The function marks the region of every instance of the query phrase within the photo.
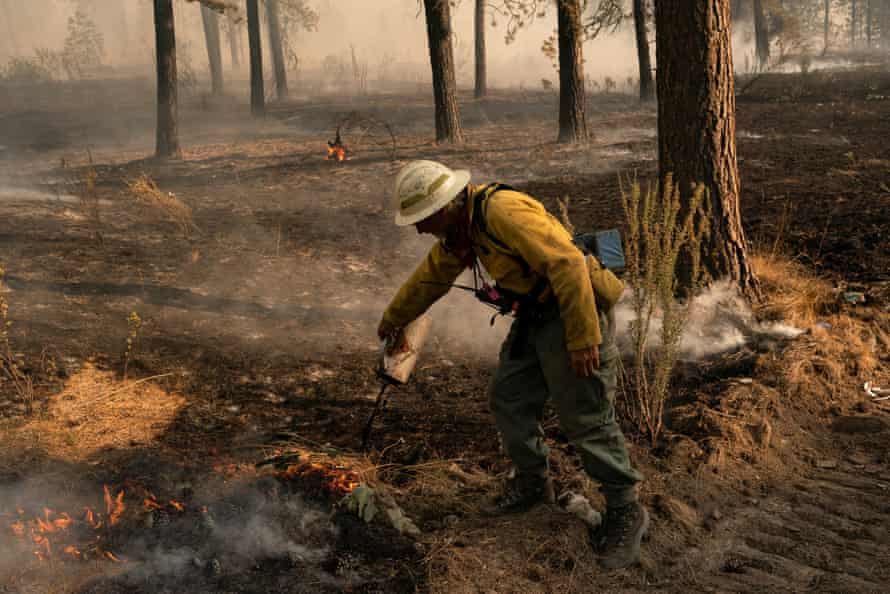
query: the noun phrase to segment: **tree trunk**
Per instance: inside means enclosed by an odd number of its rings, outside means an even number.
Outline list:
[[[768,25],[763,6],[763,0],[754,0],[753,8],[754,14],[756,58],[758,66],[762,69],[767,68],[770,58],[770,46]]]
[[[238,26],[234,19],[235,18],[229,18],[228,25],[228,36],[231,61],[233,69],[240,69],[240,52],[239,41]]]
[[[258,6],[258,0],[247,0],[247,11],[250,54],[251,111],[254,116],[261,116],[265,114],[265,103],[263,69],[263,59],[261,41],[261,33]]]
[[[633,0],[633,7],[639,70],[639,83],[640,101],[645,102],[652,101],[655,97],[654,82],[652,76],[651,62],[646,17],[646,0]]]
[[[851,0],[851,14],[850,47],[853,48],[856,46],[858,17],[857,12],[857,0]]]
[[[424,0],[432,74],[435,106],[436,138],[437,142],[460,143],[463,139],[456,93],[456,81],[453,55],[450,5],[448,0]]]
[[[824,22],[823,33],[824,39],[822,56],[826,55],[828,51],[830,40],[830,26],[831,28],[830,14],[831,10],[830,5],[831,0],[824,0]]]
[[[710,234],[703,240],[701,266],[713,279],[728,277],[736,281],[743,291],[752,298],[759,295],[758,284],[747,257],[747,243],[741,222],[735,132],[735,104],[729,0],[657,0],[656,5],[656,48],[658,108],[659,175],[662,183],[670,173],[681,192],[681,198],[687,209],[692,187],[702,183],[707,191],[705,212],[709,214]],[[677,271],[681,282],[688,287],[692,276],[688,257],[682,259]]]
[[[212,91],[213,95],[221,95],[223,92],[223,83],[222,60],[218,14],[211,9],[201,4],[200,7],[202,18],[209,63],[212,85]]]
[[[15,26],[13,22],[13,15],[15,12],[9,4],[9,0],[3,0],[3,12],[2,16],[6,30],[6,39],[11,49],[10,54],[11,56],[15,56],[19,55],[20,46]]]
[[[154,13],[156,41],[157,99],[156,145],[156,158],[180,158],[180,151],[178,135],[176,49],[174,27],[173,0],[154,0]]]
[[[487,94],[486,49],[485,37],[486,19],[486,8],[485,4],[487,0],[476,0],[475,13],[475,98],[483,98]]]
[[[866,9],[865,13],[866,23],[866,30],[867,46],[870,50],[872,42],[872,0],[866,0]]]
[[[580,0],[557,0],[558,39],[559,49],[560,107],[558,143],[585,142],[588,138],[585,112],[586,102],[584,83],[581,30],[581,11]]]
[[[279,10],[279,0],[266,0],[269,32],[269,39],[276,79],[277,96],[279,101],[283,101],[287,99],[289,94],[280,23]]]

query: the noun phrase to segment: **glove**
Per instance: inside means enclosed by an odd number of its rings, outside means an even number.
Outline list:
[[[600,366],[598,346],[595,345],[589,348],[570,352],[570,365],[578,377],[591,377]]]
[[[383,319],[378,326],[377,333],[379,339],[386,342],[386,354],[390,356],[398,352],[403,352],[409,350],[407,342],[405,339],[403,328]]]

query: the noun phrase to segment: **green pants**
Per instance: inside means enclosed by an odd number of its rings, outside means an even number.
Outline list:
[[[564,326],[557,309],[539,321],[514,323],[501,351],[500,362],[490,388],[490,405],[507,452],[519,473],[547,473],[549,448],[545,445],[540,424],[546,399],[552,397],[563,430],[580,454],[584,468],[590,477],[599,483],[608,505],[619,506],[636,500],[635,485],[643,478],[631,465],[622,432],[615,419],[614,402],[619,354],[614,339],[614,318],[610,315],[600,315],[603,342],[600,346],[600,368],[593,377],[583,378],[577,376],[571,368],[565,340]],[[528,324],[525,330],[520,329],[520,323]],[[513,348],[516,340],[521,341],[517,349]]]

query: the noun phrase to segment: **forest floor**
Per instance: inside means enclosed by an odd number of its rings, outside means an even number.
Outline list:
[[[865,394],[863,382],[890,388],[890,156],[890,73],[875,71],[761,75],[737,99],[742,216],[768,296],[758,313],[805,329],[796,339],[756,342],[683,366],[668,410],[666,435],[654,446],[624,417],[634,460],[647,477],[640,494],[654,517],[641,566],[609,574],[599,571],[581,519],[555,505],[505,519],[482,518],[477,511],[508,469],[486,404],[485,391],[507,323],[490,324],[485,310],[467,298],[451,295],[434,309],[434,334],[410,385],[393,391],[375,426],[369,456],[360,453],[361,432],[377,395],[375,326],[389,298],[428,248],[430,241],[391,223],[390,197],[393,174],[410,158],[433,158],[472,171],[475,180],[505,182],[536,195],[551,209],[566,195],[576,229],[622,226],[619,175],[652,179],[656,165],[655,110],[625,95],[593,95],[587,116],[596,140],[584,148],[555,145],[557,96],[547,92],[497,91],[484,101],[461,97],[467,143],[452,147],[432,144],[432,108],[427,96],[313,97],[271,106],[266,120],[252,120],[240,102],[187,98],[181,114],[183,161],[160,164],[144,158],[152,152],[152,93],[149,84],[121,81],[10,88],[0,103],[0,297],[8,304],[9,342],[23,381],[0,383],[0,592],[426,592],[766,591],[883,592],[890,577],[890,406]],[[329,512],[344,483],[361,479],[385,489],[421,531],[412,539]],[[579,468],[552,412],[544,421],[559,487],[603,504]],[[357,112],[344,132],[350,160],[338,164],[324,158],[339,121]],[[128,187],[144,173],[160,188],[152,201]],[[293,462],[289,476],[256,464],[283,455]]]

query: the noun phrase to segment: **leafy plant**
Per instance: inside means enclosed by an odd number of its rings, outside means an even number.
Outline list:
[[[679,189],[668,174],[662,188],[649,186],[644,193],[636,179],[622,185],[621,194],[628,230],[626,241],[626,267],[625,278],[630,290],[630,300],[633,313],[630,330],[633,353],[631,367],[625,379],[626,392],[635,395],[626,402],[630,415],[638,426],[654,443],[660,435],[663,425],[663,413],[669,390],[671,374],[678,359],[684,326],[688,318],[692,299],[690,294],[684,301],[678,298],[677,262],[683,252],[690,255],[692,276],[696,281],[701,278],[700,258],[702,241],[709,231],[707,213],[700,212],[707,191],[700,185],[695,189],[682,220]],[[650,344],[650,333],[661,318],[657,344]]]

